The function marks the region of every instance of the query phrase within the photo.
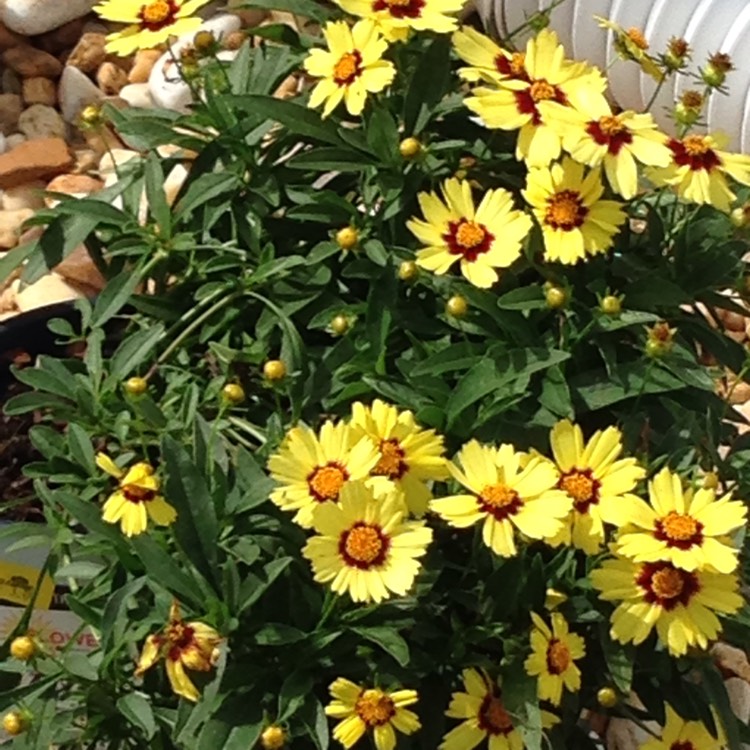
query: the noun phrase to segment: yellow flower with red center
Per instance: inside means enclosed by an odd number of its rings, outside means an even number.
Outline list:
[[[470,26],[463,26],[453,34],[452,41],[455,50],[459,57],[470,65],[458,70],[459,75],[465,80],[473,82],[483,80],[489,83],[495,83],[507,78],[529,81],[525,65],[525,52],[511,52],[502,48],[491,39]]]
[[[271,475],[281,486],[272,492],[270,499],[284,511],[297,511],[293,520],[305,528],[311,527],[313,523],[313,511],[318,505],[338,502],[343,487],[350,481],[365,479],[381,458],[376,444],[366,436],[354,437],[352,430],[346,423],[327,421],[322,426],[318,436],[306,425],[295,426],[287,434],[278,451],[268,459],[268,467]]]
[[[480,444],[473,439],[463,447],[457,457],[462,468],[449,463],[449,469],[456,480],[471,492],[433,500],[429,507],[453,527],[464,528],[482,522],[484,543],[500,556],[509,557],[517,553],[515,538],[516,530],[529,539],[550,539],[559,533],[564,519],[571,510],[571,501],[564,491],[557,489],[557,473],[551,463],[538,457],[529,457],[516,451],[512,445],[504,444],[497,448]]]
[[[101,4],[94,6],[93,10],[104,20],[127,24],[127,28],[107,35],[106,51],[124,57],[142,49],[151,49],[167,42],[171,36],[179,36],[195,30],[201,25],[202,19],[194,16],[195,12],[211,0],[109,0],[104,0]]]
[[[396,407],[375,399],[370,408],[359,402],[353,404],[351,426],[354,439],[365,435],[375,442],[381,452],[378,462],[370,471],[371,477],[388,479],[402,492],[410,513],[418,517],[423,517],[432,494],[428,482],[444,480],[448,476],[447,463],[444,454],[443,438],[431,430],[423,429],[417,424],[411,411],[399,411]]]
[[[350,14],[368,19],[376,23],[380,32],[390,41],[402,41],[408,38],[410,31],[431,31],[439,33],[449,33],[455,30],[457,26],[456,16],[463,8],[463,0],[336,0],[337,4]]]
[[[667,136],[660,132],[651,114],[637,114],[629,110],[614,115],[606,101],[597,100],[590,103],[588,117],[580,116],[574,125],[567,129],[563,138],[563,146],[577,162],[593,167],[603,165],[609,183],[613,190],[627,199],[634,198],[638,189],[638,162],[646,166],[665,167],[670,163],[671,154],[667,146]]]
[[[119,467],[103,452],[96,455],[96,464],[101,469],[118,480],[120,487],[104,502],[102,518],[107,523],[119,523],[122,531],[128,537],[136,536],[146,531],[149,519],[158,525],[168,526],[175,521],[177,514],[174,508],[159,494],[160,482],[151,465],[145,462],[138,462],[125,471]]]
[[[614,48],[622,59],[636,62],[646,74],[660,82],[664,79],[665,74],[658,62],[648,54],[649,44],[642,30],[636,27],[624,28],[618,24],[599,16],[594,16],[600,27],[612,30],[614,37]]]
[[[594,168],[584,177],[584,166],[567,157],[562,162],[554,164],[549,168],[530,169],[527,178],[526,189],[522,191],[541,227],[545,246],[544,260],[573,265],[589,255],[606,252],[614,243],[614,237],[627,218],[619,202],[600,199],[604,191],[601,179],[600,168]]]
[[[602,600],[619,602],[611,617],[611,637],[621,643],[641,644],[655,627],[660,641],[666,646],[671,655],[680,656],[687,652],[688,647],[704,648],[721,633],[721,624],[716,614],[734,614],[743,606],[743,598],[738,592],[739,583],[736,574],[722,574],[705,571],[688,571],[675,567],[670,561],[660,561],[637,563],[625,557],[603,561],[602,566],[589,575]]]
[[[709,135],[692,134],[679,139],[675,138],[668,140],[668,146],[671,152],[671,163],[663,169],[650,169],[647,173],[650,179],[658,186],[670,185],[674,187],[680,197],[687,201],[698,204],[710,204],[728,213],[736,196],[729,186],[727,179],[727,175],[743,185],[750,185],[750,155],[730,153],[719,149],[717,141]]]
[[[362,114],[368,94],[381,92],[392,83],[395,73],[395,68],[392,62],[381,59],[388,46],[372,21],[360,21],[351,28],[345,21],[327,23],[322,31],[329,50],[312,49],[302,65],[309,75],[321,79],[312,90],[308,106],[314,108],[323,105],[322,117],[327,117],[343,101],[349,114],[356,116]]]
[[[494,87],[476,87],[465,101],[466,106],[479,116],[486,127],[507,130],[520,130],[516,150],[516,158],[525,160],[530,167],[542,167],[560,156],[562,148],[562,135],[569,126],[570,115],[575,102],[584,107],[583,114],[588,114],[592,107],[607,106],[602,93],[607,85],[600,73],[581,63],[575,64],[564,59],[564,50],[553,30],[545,29],[528,42],[523,60],[525,74],[491,81]],[[516,69],[522,60],[517,58]]]
[[[617,548],[619,553],[638,562],[669,560],[676,566],[686,570],[709,569],[722,573],[730,573],[737,569],[739,552],[726,537],[746,524],[747,509],[743,502],[731,501],[731,493],[717,500],[713,489],[683,490],[681,478],[666,468],[657,474],[649,486],[650,503],[637,499],[626,508],[623,520],[629,525],[618,537]]]
[[[339,504],[325,503],[315,509],[313,517],[316,535],[309,539],[301,553],[312,563],[315,582],[329,583],[336,594],[348,593],[354,602],[379,602],[393,595],[405,596],[411,588],[421,567],[418,559],[424,555],[432,539],[432,530],[421,522],[404,520],[405,509],[401,494],[394,486],[377,497],[372,488],[361,482],[348,482],[341,490]]]
[[[210,671],[214,667],[219,655],[218,646],[222,640],[215,629],[203,623],[195,621],[186,622],[182,620],[179,604],[175,601],[170,608],[169,619],[162,631],[148,636],[145,643],[135,672],[136,676],[141,676],[161,659],[165,660],[167,675],[174,693],[194,702],[199,699],[200,693],[189,677],[185,670],[204,672]]]
[[[553,427],[550,434],[552,452],[559,475],[557,486],[570,497],[574,506],[561,531],[550,543],[554,545],[571,545],[589,554],[598,553],[604,541],[604,522],[619,525],[625,522],[627,511],[638,499],[632,492],[646,473],[633,458],[619,458],[623,449],[621,432],[613,426],[595,433],[585,443],[581,427],[563,419]]]
[[[522,243],[532,226],[530,218],[521,211],[514,209],[512,195],[504,189],[489,190],[485,193],[478,207],[474,205],[469,182],[452,178],[442,183],[443,200],[436,193],[418,193],[418,200],[425,219],[413,218],[407,222],[407,227],[426,247],[418,251],[416,262],[421,267],[443,276],[458,259],[463,277],[479,288],[489,288],[499,279],[497,268],[507,268],[521,255]]]
[[[535,613],[530,613],[534,626],[530,638],[532,652],[524,664],[527,674],[538,678],[537,693],[540,700],[548,700],[555,706],[559,706],[562,698],[563,689],[572,692],[579,692],[581,684],[581,673],[574,661],[585,657],[585,640],[580,636],[569,632],[568,623],[560,613],[552,613],[551,618],[551,628]]]
[[[691,721],[683,719],[669,704],[665,704],[666,721],[660,738],[652,738],[641,744],[639,750],[723,750],[726,746],[724,739],[712,736],[704,725],[698,721]]]
[[[392,691],[386,691],[380,688],[365,688],[344,678],[338,678],[329,687],[333,700],[325,709],[326,716],[341,720],[334,729],[333,738],[348,749],[355,745],[365,733],[371,732],[377,750],[393,750],[396,745],[396,730],[408,736],[419,730],[421,726],[418,716],[407,708],[418,701],[418,695],[415,690],[403,689]]]

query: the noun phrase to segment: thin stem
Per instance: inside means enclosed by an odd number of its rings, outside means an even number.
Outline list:
[[[260,430],[250,423],[237,417],[229,416],[227,419],[233,426],[246,432],[258,441],[262,445],[266,443],[267,439],[265,435]]]

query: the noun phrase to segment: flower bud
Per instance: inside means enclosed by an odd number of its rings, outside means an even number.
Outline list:
[[[607,295],[600,299],[600,309],[604,314],[614,316],[619,315],[622,310],[622,304],[623,296],[611,295]]]
[[[101,125],[103,122],[103,116],[101,106],[97,104],[89,104],[81,110],[80,119],[81,125],[87,128],[94,128]]]
[[[340,248],[344,250],[350,250],[356,246],[359,239],[358,231],[353,226],[348,226],[339,230],[336,234],[335,239]]]
[[[552,309],[559,309],[564,307],[568,301],[568,295],[565,289],[553,283],[547,282],[544,286],[545,301],[548,307]]]
[[[405,261],[400,264],[398,271],[398,278],[403,281],[408,282],[412,281],[417,277],[419,270],[417,264],[413,261]]]
[[[696,123],[699,119],[701,115],[705,101],[703,94],[695,90],[689,90],[684,92],[674,109],[674,119],[680,124],[689,127]]]
[[[413,159],[421,153],[422,149],[421,143],[417,138],[409,137],[401,141],[399,148],[400,155],[405,159]]]
[[[10,648],[10,652],[13,657],[21,661],[28,661],[34,657],[37,652],[37,645],[34,639],[27,635],[15,638],[11,643]]]
[[[135,376],[128,379],[123,385],[124,390],[131,395],[141,395],[147,390],[148,384],[144,378]]]
[[[287,732],[281,727],[277,725],[271,725],[264,730],[261,736],[261,743],[263,750],[281,750],[286,743],[287,737]]]
[[[666,322],[659,322],[652,327],[647,329],[647,340],[645,350],[648,356],[654,358],[659,358],[670,352],[674,345],[674,336],[677,332],[677,328],[670,328]]]
[[[468,311],[468,301],[461,295],[453,295],[447,302],[445,307],[446,313],[450,316],[457,318],[461,318],[465,317]]]
[[[241,404],[245,399],[245,392],[241,385],[234,383],[227,383],[223,388],[221,393],[223,398],[228,402],[232,404]]]
[[[710,56],[706,66],[700,70],[701,78],[706,85],[712,88],[718,88],[723,85],[726,79],[726,75],[734,69],[734,66],[729,55],[725,53],[718,52]]]
[[[747,203],[742,206],[733,209],[730,215],[730,220],[733,225],[734,226],[739,229],[746,228],[750,223],[750,203]]]
[[[3,727],[6,733],[12,736],[18,736],[26,730],[28,722],[20,712],[16,711],[12,711],[5,714],[2,721]]]
[[[216,45],[216,38],[212,32],[207,30],[197,32],[193,40],[193,45],[196,51],[202,53],[210,52]]]
[[[263,373],[265,378],[270,381],[278,381],[282,380],[286,377],[287,371],[285,363],[280,360],[269,360],[264,364]]]
[[[332,332],[336,335],[343,335],[350,329],[350,321],[345,315],[341,314],[336,316],[331,320],[330,327]]]
[[[672,37],[669,41],[667,47],[667,51],[664,57],[665,64],[668,70],[673,72],[679,70],[685,66],[690,57],[691,52],[688,44],[686,40],[680,37]]]
[[[618,702],[618,696],[616,691],[611,687],[603,687],[597,691],[597,701],[603,708],[613,708]]]
[[[713,490],[718,489],[719,485],[719,478],[716,472],[711,471],[705,474],[702,485],[704,489]]]

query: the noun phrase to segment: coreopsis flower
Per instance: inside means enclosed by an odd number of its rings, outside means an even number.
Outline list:
[[[374,490],[362,482],[349,482],[341,490],[339,504],[328,503],[319,505],[313,513],[315,535],[309,540],[301,552],[312,564],[315,582],[329,583],[336,594],[348,593],[354,602],[379,602],[393,595],[407,595],[421,567],[418,558],[422,557],[432,539],[432,530],[421,522],[404,520],[405,508],[400,492],[393,487],[387,492],[376,498]]]
[[[312,527],[313,520],[313,509],[322,504],[338,502],[341,490],[348,482],[366,478],[379,460],[380,456],[377,446],[370,438],[363,436],[355,439],[351,429],[346,423],[328,421],[322,425],[318,435],[306,425],[295,426],[288,432],[279,449],[268,461],[268,468],[272,477],[281,485],[271,493],[270,499],[283,510],[296,512],[293,520],[304,528]]]
[[[320,80],[312,90],[308,106],[314,108],[323,105],[322,117],[327,117],[343,101],[349,114],[356,116],[362,114],[368,94],[381,92],[392,82],[396,71],[392,62],[381,59],[389,44],[379,34],[375,23],[365,19],[351,27],[344,21],[328,23],[322,31],[329,50],[312,49],[302,65],[307,73]]]
[[[585,443],[581,427],[565,419],[554,425],[550,433],[551,449],[559,475],[557,486],[571,498],[573,507],[561,531],[550,543],[554,545],[570,544],[588,554],[594,554],[600,550],[605,538],[604,523],[620,525],[626,516],[624,511],[639,499],[632,493],[640,479],[645,476],[645,470],[639,466],[634,458],[619,458],[623,448],[621,431],[613,426],[596,432]]]
[[[662,169],[652,169],[648,171],[648,176],[657,186],[670,185],[674,187],[680,197],[687,201],[698,204],[710,204],[723,211],[729,212],[731,203],[737,198],[727,183],[726,175],[745,185],[750,185],[750,155],[730,153],[719,149],[717,141],[709,135],[692,134],[679,139],[675,138],[668,140],[668,146],[672,153],[672,159],[670,165]]]
[[[675,567],[669,560],[639,563],[620,557],[604,561],[601,566],[589,575],[602,600],[619,602],[611,617],[611,637],[621,643],[641,644],[655,627],[660,641],[666,646],[671,655],[680,656],[686,653],[689,646],[705,649],[710,641],[716,639],[721,631],[721,624],[715,613],[733,614],[743,606],[743,599],[738,592],[738,580],[735,574],[714,573],[706,571],[688,571]]]
[[[165,660],[167,675],[174,693],[194,702],[199,699],[200,693],[189,677],[185,670],[204,672],[212,670],[218,657],[218,646],[222,639],[215,629],[203,623],[195,621],[186,622],[182,620],[179,604],[175,601],[170,608],[169,619],[162,631],[148,636],[145,643],[135,671],[136,676],[141,676],[161,659]]]
[[[666,722],[661,734],[661,738],[652,738],[641,744],[639,750],[723,750],[725,743],[723,739],[713,737],[702,723],[698,721],[689,721],[682,718],[669,704],[665,704]]]
[[[128,537],[136,536],[146,531],[149,519],[158,525],[168,526],[176,520],[177,512],[159,493],[161,480],[154,474],[154,469],[149,463],[139,462],[124,470],[119,467],[105,453],[97,453],[96,464],[101,469],[118,480],[119,488],[109,496],[104,504],[102,518],[107,523],[120,523],[121,530]]]
[[[342,720],[334,727],[333,738],[348,749],[355,745],[365,733],[371,732],[377,750],[393,750],[396,745],[396,730],[409,736],[421,728],[418,716],[406,707],[414,704],[419,700],[416,690],[404,689],[393,691],[386,691],[380,688],[365,688],[344,678],[338,678],[328,687],[333,699],[325,709],[326,716]]]
[[[465,80],[472,82],[482,80],[492,83],[508,78],[528,81],[528,76],[525,66],[525,52],[511,52],[502,48],[491,39],[470,26],[463,26],[454,33],[452,39],[453,47],[460,58],[469,64],[469,67],[463,67],[458,70],[459,75]]]
[[[456,16],[463,8],[463,0],[336,0],[337,4],[350,14],[372,20],[376,23],[380,32],[390,41],[402,41],[408,38],[410,31],[431,31],[439,33],[449,33],[455,30],[457,26]]]
[[[537,693],[540,700],[549,700],[555,707],[560,705],[563,689],[573,693],[581,689],[581,673],[574,661],[585,657],[585,642],[582,637],[569,631],[568,623],[560,613],[553,613],[551,617],[552,629],[538,615],[532,612],[531,616],[534,626],[530,638],[532,652],[524,664],[527,674],[538,678]]]
[[[563,139],[563,146],[577,162],[593,167],[602,165],[612,190],[629,200],[635,196],[638,188],[638,174],[637,161],[646,166],[665,167],[669,164],[671,156],[667,144],[667,136],[660,132],[651,115],[627,111],[614,115],[606,102],[596,100],[590,104],[589,120],[581,118],[580,122],[568,129]]]
[[[448,477],[447,464],[444,454],[443,438],[431,430],[423,429],[417,424],[411,411],[400,411],[395,407],[377,399],[368,407],[357,401],[352,407],[352,418],[350,425],[355,438],[361,435],[367,436],[377,444],[380,454],[378,462],[370,471],[371,476],[385,478],[393,482],[402,493],[410,513],[418,517],[424,515],[432,493],[427,482],[443,480]]]
[[[640,28],[634,27],[626,29],[614,22],[599,16],[594,16],[600,27],[612,30],[614,37],[614,48],[622,59],[636,62],[644,72],[658,82],[662,81],[665,75],[657,61],[648,54],[649,44]]]
[[[463,528],[482,522],[484,543],[500,556],[509,557],[517,553],[515,538],[516,530],[532,540],[549,539],[558,534],[571,508],[571,501],[564,491],[557,489],[557,472],[551,463],[538,457],[528,457],[516,451],[511,444],[503,444],[498,448],[479,444],[475,439],[463,446],[457,457],[461,467],[449,463],[449,469],[456,480],[467,489],[468,493],[432,500],[430,508],[454,527]]]
[[[487,127],[519,131],[516,149],[516,158],[525,160],[530,167],[545,166],[560,156],[562,147],[562,134],[569,125],[571,102],[576,101],[585,108],[584,114],[588,113],[590,104],[596,102],[598,107],[606,104],[603,94],[606,84],[600,73],[580,63],[576,64],[564,60],[564,50],[553,30],[545,29],[528,42],[523,60],[525,78],[520,74],[494,82],[493,88],[478,86],[465,101],[466,106],[479,116]],[[517,57],[516,68],[520,68],[521,59]]]
[[[613,244],[615,236],[627,218],[619,202],[601,199],[604,191],[601,179],[600,168],[594,168],[585,175],[583,166],[566,157],[562,162],[554,164],[549,168],[536,168],[529,171],[523,196],[530,205],[541,227],[544,241],[544,260],[573,265],[590,255],[606,252]]]
[[[512,194],[502,188],[487,191],[476,210],[468,181],[452,178],[445,181],[442,186],[443,200],[435,193],[418,193],[418,200],[425,219],[413,218],[407,222],[407,227],[426,247],[418,251],[416,261],[419,266],[440,275],[445,274],[456,261],[460,261],[461,272],[466,279],[479,288],[488,288],[499,279],[497,268],[507,268],[520,256],[522,242],[531,228],[531,220],[526,214],[513,208]]]
[[[94,6],[93,10],[104,20],[127,24],[126,28],[108,35],[106,39],[106,51],[124,57],[132,54],[140,49],[151,49],[168,41],[171,36],[179,36],[195,30],[201,25],[202,19],[193,15],[211,0],[155,0],[145,2],[141,0],[104,0],[101,4]]]
[[[738,566],[738,550],[731,545],[727,535],[746,524],[747,510],[743,502],[731,501],[731,493],[717,500],[713,489],[683,490],[681,478],[666,468],[657,474],[649,486],[649,504],[637,498],[629,504],[624,519],[629,526],[619,536],[617,544],[618,553],[640,563],[667,559],[678,567],[686,570],[709,569],[722,573],[732,573]]]

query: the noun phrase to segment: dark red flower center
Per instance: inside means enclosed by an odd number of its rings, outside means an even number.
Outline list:
[[[491,515],[498,521],[502,521],[517,513],[523,505],[523,502],[516,491],[503,484],[488,485],[483,488],[477,497],[477,501],[482,511]]]
[[[530,81],[525,68],[525,54],[522,52],[514,52],[509,58],[501,54],[497,55],[495,59],[495,65],[498,72],[510,78],[525,81]]]
[[[363,570],[382,565],[386,559],[391,543],[389,537],[383,533],[379,525],[362,522],[358,522],[342,533],[339,540],[339,553],[347,565]]]
[[[340,463],[331,461],[322,466],[317,467],[308,475],[307,480],[309,491],[313,498],[318,502],[337,501],[340,491],[344,484],[349,478],[349,473]]]
[[[565,672],[570,666],[572,662],[572,657],[569,649],[567,645],[558,639],[551,639],[549,643],[546,656],[547,666],[549,673],[553,675],[559,675]]]
[[[152,501],[156,495],[156,491],[133,484],[122,486],[122,493],[129,502],[136,503],[140,503]]]
[[[372,7],[372,11],[387,11],[394,18],[400,19],[407,18],[412,19],[419,18],[426,4],[426,0],[374,0]]]
[[[511,718],[504,706],[502,700],[499,696],[488,693],[484,698],[479,711],[478,718],[478,722],[481,729],[487,733],[494,736],[499,735],[507,735],[513,730],[513,726]]]
[[[663,518],[656,520],[654,536],[661,541],[665,542],[669,547],[686,550],[695,545],[701,545],[703,541],[703,525],[687,514],[681,514],[672,511]]]
[[[578,191],[570,190],[562,190],[547,199],[547,206],[545,214],[544,223],[556,230],[571,231],[582,226],[589,212],[588,208],[584,205],[582,197]]]
[[[633,135],[617,116],[606,116],[594,121],[589,122],[586,128],[586,132],[594,139],[597,144],[606,146],[609,153],[615,156],[617,156],[623,147],[632,143],[633,139]]]
[[[333,75],[334,81],[340,86],[348,86],[362,73],[361,64],[362,59],[360,52],[356,51],[344,53],[334,66]]]
[[[700,585],[697,574],[679,569],[667,562],[644,563],[636,577],[636,584],[644,591],[644,599],[649,603],[658,605],[669,611],[680,605],[687,606],[692,598],[700,591]]]
[[[534,125],[540,125],[542,122],[542,118],[536,103],[543,101],[553,101],[564,105],[568,103],[567,98],[564,93],[560,88],[549,83],[543,79],[539,79],[530,82],[529,88],[514,92],[517,108],[520,113],[531,115],[531,120]]]
[[[180,7],[176,0],[152,0],[154,1],[142,5],[138,14],[141,30],[158,31],[174,23]]]
[[[478,256],[489,251],[495,238],[483,224],[463,218],[458,221],[451,221],[448,225],[448,232],[443,235],[443,239],[448,246],[450,254],[459,255],[469,262],[475,262]]]
[[[673,154],[674,163],[680,166],[688,166],[691,171],[705,170],[710,173],[713,169],[721,167],[722,163],[718,154],[714,151],[706,137],[698,134],[687,136],[681,140],[672,139],[667,143]]]
[[[380,441],[380,447],[381,457],[372,471],[372,475],[382,476],[386,476],[392,479],[400,479],[408,470],[408,466],[404,459],[405,453],[398,440],[394,439]]]
[[[590,507],[599,503],[599,493],[601,485],[600,481],[594,478],[591,469],[580,470],[574,469],[561,476],[558,482],[558,488],[563,490],[573,499],[575,508],[578,512],[583,514],[587,513]]]

